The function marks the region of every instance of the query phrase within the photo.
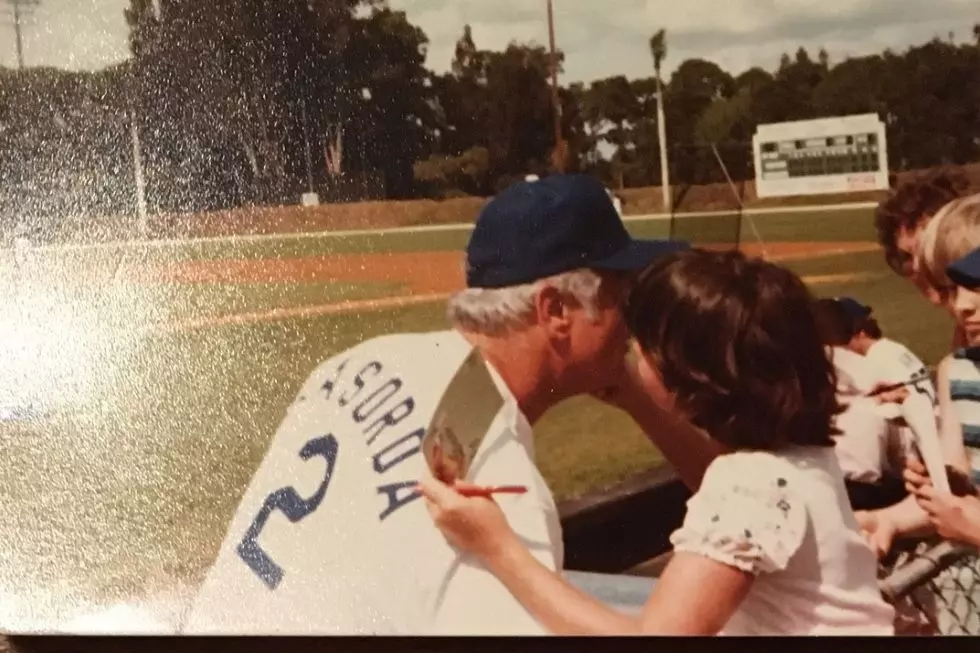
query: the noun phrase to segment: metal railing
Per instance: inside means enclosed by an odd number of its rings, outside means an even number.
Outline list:
[[[959,635],[980,635],[980,553],[975,548],[935,539],[899,542],[890,558],[883,563],[880,569],[882,595],[896,607],[896,634],[952,636]]]

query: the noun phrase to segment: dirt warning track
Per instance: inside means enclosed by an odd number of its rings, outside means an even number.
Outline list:
[[[151,266],[126,266],[115,275],[128,281],[184,284],[193,283],[306,283],[328,281],[356,283],[400,283],[412,294],[436,294],[453,292],[465,286],[463,255],[458,252],[412,252],[384,254],[339,254],[327,256],[290,259],[193,261]],[[878,248],[877,244],[857,242],[783,242],[761,245],[750,243],[743,245],[742,250],[751,255],[764,255],[771,260],[790,260],[845,253],[873,251]]]

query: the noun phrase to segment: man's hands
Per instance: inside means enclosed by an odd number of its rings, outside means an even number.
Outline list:
[[[873,398],[878,404],[891,403],[902,404],[908,397],[910,392],[907,386],[903,385],[896,387],[892,384],[881,382],[877,382],[867,394],[868,396]]]
[[[977,490],[963,473],[950,466],[946,466],[953,494],[949,495],[938,491],[934,487],[923,464],[916,459],[909,459],[904,474],[907,490],[914,496],[920,508],[927,513],[932,524],[943,538],[980,546],[980,498],[976,497]]]

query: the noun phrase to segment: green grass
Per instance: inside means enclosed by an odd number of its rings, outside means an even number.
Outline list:
[[[829,242],[872,242],[876,239],[871,210],[859,208],[829,212],[802,211],[743,216],[740,224],[736,212],[726,216],[686,217],[675,219],[673,237],[697,243],[756,243],[756,233],[764,242],[799,242],[806,241]],[[641,223],[637,233],[646,233],[640,229],[651,229],[649,237],[658,237],[663,234],[663,226]]]
[[[364,254],[432,251],[463,251],[469,235],[468,228],[448,231],[394,232],[341,236],[325,234],[281,237],[256,240],[227,240],[155,245],[148,247],[127,246],[39,255],[45,258],[56,257],[60,260],[100,260],[98,264],[111,270],[125,254],[127,264],[145,263],[161,265],[183,261],[226,259],[286,259],[345,254]],[[835,212],[798,211],[747,216],[742,221],[741,242],[755,242],[755,231],[767,242],[785,241],[791,242],[814,241],[866,242],[875,240],[870,209],[849,209]],[[680,217],[675,222],[674,237],[698,243],[734,243],[738,232],[738,216],[734,214],[720,216]],[[628,228],[637,238],[667,238],[671,234],[670,220],[629,221]]]
[[[187,284],[140,284],[131,290],[167,307],[166,321],[207,318],[280,309],[314,306],[339,302],[392,297],[408,294],[403,283],[362,283],[317,282],[311,283]]]

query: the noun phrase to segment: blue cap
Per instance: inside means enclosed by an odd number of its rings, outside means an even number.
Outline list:
[[[951,281],[957,285],[965,288],[974,289],[980,286],[980,248],[977,248],[965,256],[951,263],[946,269],[947,275]]]
[[[871,315],[873,310],[870,306],[866,305],[855,299],[850,297],[839,297],[835,300],[844,310],[851,319],[862,319]]]
[[[513,184],[487,203],[478,217],[467,248],[467,285],[471,288],[498,288],[529,283],[554,275],[580,268],[616,271],[636,271],[644,268],[659,256],[690,248],[687,242],[665,240],[649,241],[635,240],[630,236],[603,185],[589,175],[555,174],[536,181],[524,181]]]

